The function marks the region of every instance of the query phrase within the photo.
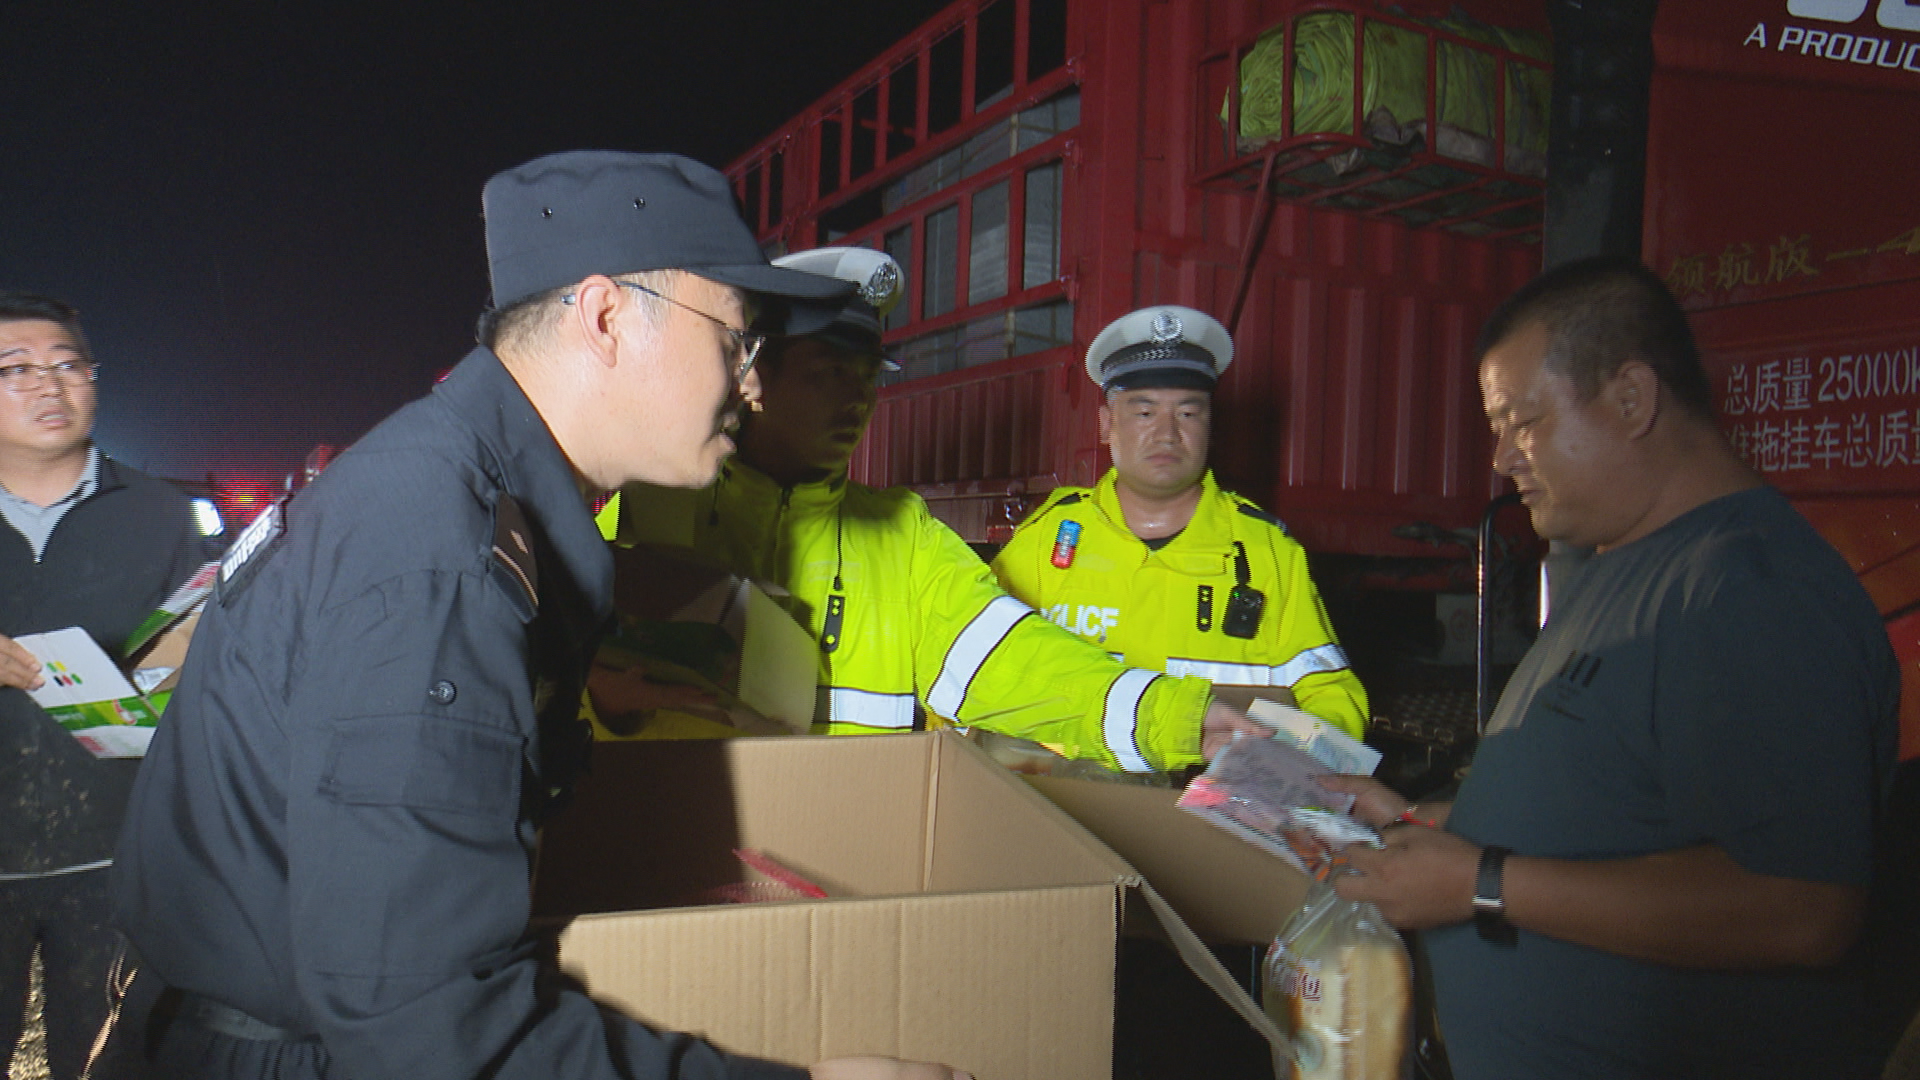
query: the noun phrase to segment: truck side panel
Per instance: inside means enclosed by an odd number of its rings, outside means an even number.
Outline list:
[[[1063,148],[1060,273],[1072,312],[1072,342],[1052,349],[907,380],[885,388],[873,428],[855,461],[856,475],[868,483],[914,485],[963,536],[979,541],[1004,530],[1054,484],[1090,484],[1108,464],[1097,438],[1097,393],[1081,372],[1083,348],[1106,323],[1140,306],[1162,302],[1187,304],[1226,319],[1244,288],[1234,364],[1222,386],[1214,461],[1223,482],[1270,506],[1312,550],[1371,555],[1426,555],[1430,550],[1392,537],[1393,526],[1426,520],[1454,529],[1474,522],[1495,489],[1471,352],[1472,338],[1491,307],[1538,269],[1538,245],[1407,226],[1398,220],[1261,197],[1255,184],[1199,182],[1200,142],[1221,138],[1220,99],[1202,86],[1203,57],[1247,42],[1304,6],[1189,0],[1162,3],[1073,1],[1067,7],[1068,66],[1077,81],[1080,115]],[[908,276],[927,276],[923,241]],[[932,24],[947,25],[958,5]]]
[[[1913,183],[1913,149],[1920,144],[1920,21],[1902,0],[1750,0],[1737,4],[1663,6],[1656,23],[1644,247],[1647,260],[1690,309],[1726,432],[1754,467],[1788,495],[1853,565],[1884,616],[1904,673],[1901,758],[1920,756],[1920,200]]]

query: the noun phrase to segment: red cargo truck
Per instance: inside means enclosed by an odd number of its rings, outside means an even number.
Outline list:
[[[1541,267],[1550,61],[1546,0],[1306,3],[1290,0],[959,0],[835,88],[730,166],[742,202],[770,252],[841,242],[887,249],[907,268],[911,294],[892,317],[887,338],[906,367],[888,386],[853,469],[866,483],[911,485],[969,541],[996,541],[1055,484],[1090,484],[1108,464],[1095,434],[1096,391],[1080,372],[1085,345],[1110,319],[1152,302],[1209,310],[1235,329],[1237,358],[1218,395],[1214,465],[1223,483],[1263,502],[1315,555],[1343,558],[1349,585],[1456,591],[1471,575],[1434,573],[1429,538],[1471,528],[1505,484],[1491,472],[1470,343],[1489,308]],[[1920,131],[1920,5],[1908,0],[1744,0],[1662,6],[1654,67],[1588,65],[1583,106],[1604,106],[1611,77],[1629,114],[1648,101],[1643,254],[1691,308],[1731,437],[1852,560],[1881,607],[1908,673],[1903,754],[1920,755],[1920,204],[1912,185]],[[1593,199],[1578,191],[1558,202],[1567,218],[1594,213]]]
[[[1752,0],[1738,4],[1669,5],[1657,19],[1643,255],[1688,306],[1712,377],[1724,426],[1752,465],[1783,490],[1852,563],[1885,618],[1903,669],[1902,758],[1920,756],[1920,185],[1920,5],[1894,0]]]
[[[1181,303],[1235,319],[1239,362],[1227,375],[1216,466],[1228,483],[1273,504],[1311,549],[1385,555],[1426,554],[1390,528],[1420,518],[1457,526],[1471,525],[1494,490],[1467,347],[1481,315],[1539,265],[1540,177],[1427,153],[1400,154],[1390,168],[1435,174],[1391,181],[1370,162],[1338,172],[1327,161],[1368,142],[1348,129],[1300,137],[1275,129],[1228,139],[1240,108],[1231,73],[1300,4],[996,0],[956,3],[764,141],[729,170],[770,248],[794,249],[832,242],[881,246],[907,266],[911,291],[888,333],[907,369],[888,389],[854,468],[868,483],[913,485],[970,541],[996,538],[1055,483],[1091,484],[1105,464],[1094,430],[1095,393],[1078,366],[1086,344],[1105,323],[1147,302]],[[1391,23],[1426,42],[1502,61],[1507,51],[1402,16]],[[1311,5],[1344,20],[1352,42],[1353,5]]]

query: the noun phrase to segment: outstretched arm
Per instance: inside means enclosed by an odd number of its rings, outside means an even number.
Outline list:
[[[1866,905],[1865,891],[1858,887],[1759,874],[1742,868],[1720,847],[1703,845],[1634,858],[1603,860],[1567,860],[1511,856],[1505,862],[1503,891],[1508,921],[1520,928],[1634,959],[1694,968],[1755,969],[1787,966],[1818,967],[1838,962],[1858,935]],[[1419,930],[1469,920],[1481,847],[1448,832],[1415,826],[1388,828],[1385,850],[1349,849],[1350,864],[1359,873],[1338,878],[1334,888],[1345,898],[1375,902],[1394,926]]]
[[[1071,757],[1088,758],[1125,771],[1174,770],[1202,762],[1202,727],[1209,727],[1213,741],[1224,742],[1236,721],[1211,701],[1209,683],[1125,667],[1096,645],[1061,628],[1001,589],[991,572],[947,526],[920,508],[915,566],[918,622],[914,639],[916,685],[928,710],[956,722],[1059,747]]]

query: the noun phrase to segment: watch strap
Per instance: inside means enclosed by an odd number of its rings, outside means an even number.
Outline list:
[[[1482,849],[1477,872],[1474,897],[1472,901],[1476,931],[1482,939],[1496,945],[1510,947],[1517,943],[1516,930],[1506,918],[1506,907],[1503,888],[1505,860],[1511,853],[1511,849],[1489,844]]]

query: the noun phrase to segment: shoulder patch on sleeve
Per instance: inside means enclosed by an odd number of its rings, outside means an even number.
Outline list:
[[[503,492],[496,498],[494,518],[493,557],[502,564],[523,589],[528,600],[536,610],[539,604],[538,584],[538,565],[531,546],[531,535],[523,510],[513,498]]]
[[[1235,500],[1238,511],[1242,514],[1277,528],[1284,534],[1287,530],[1284,522],[1276,516],[1265,511],[1255,504],[1235,495]]]
[[[261,567],[281,545],[277,543],[286,533],[286,497],[273,500],[238,536],[221,559],[216,588],[219,601],[223,606],[230,603],[244,588]]]

